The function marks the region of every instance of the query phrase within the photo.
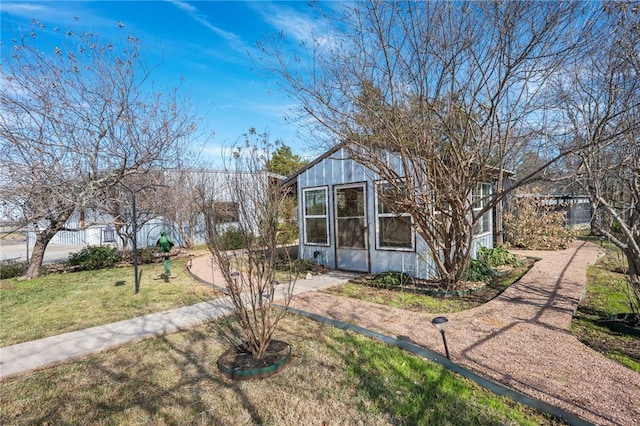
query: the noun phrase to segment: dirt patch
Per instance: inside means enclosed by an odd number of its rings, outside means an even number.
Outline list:
[[[0,281],[0,290],[16,290],[17,288],[16,286],[8,282],[6,282],[3,280],[4,281]]]

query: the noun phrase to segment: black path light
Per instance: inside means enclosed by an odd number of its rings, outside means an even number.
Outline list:
[[[438,317],[433,318],[432,323],[437,330],[441,333],[445,349],[446,355],[447,358],[450,359],[450,357],[446,339],[445,334],[445,329],[449,319],[443,316],[440,316]]]

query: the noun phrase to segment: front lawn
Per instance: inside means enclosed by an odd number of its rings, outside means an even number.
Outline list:
[[[192,279],[185,268],[185,260],[172,261],[173,276],[167,284],[160,276],[163,272],[163,263],[157,263],[139,266],[141,277],[139,294],[135,294],[133,267],[112,268],[95,271],[86,271],[62,274],[53,274],[29,280],[5,279],[0,282],[0,346],[6,346],[161,311],[191,305],[215,297],[216,293]]]
[[[0,424],[116,424],[120,425],[155,424],[247,425],[252,424],[285,425],[532,425],[561,424],[526,407],[491,393],[438,365],[414,356],[394,347],[291,314],[281,322],[282,327],[275,337],[290,343],[293,349],[293,359],[281,373],[266,380],[232,382],[222,377],[216,368],[216,360],[227,347],[224,339],[218,337],[214,323],[190,330],[125,346],[76,361],[12,378],[1,383]]]

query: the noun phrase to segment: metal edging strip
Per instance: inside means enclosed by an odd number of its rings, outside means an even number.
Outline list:
[[[352,324],[311,313],[293,308],[277,305],[281,308],[293,313],[305,316],[318,322],[328,324],[343,330],[349,330],[378,340],[388,344],[396,346],[406,351],[439,364],[451,371],[473,381],[482,387],[500,396],[504,396],[544,413],[549,414],[564,421],[571,426],[596,426],[596,425],[576,415],[556,406],[529,396],[491,380],[484,378],[438,354],[427,349],[403,340],[398,339]]]

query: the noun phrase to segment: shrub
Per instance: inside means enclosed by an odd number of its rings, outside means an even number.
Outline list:
[[[242,230],[236,227],[229,227],[220,235],[219,239],[219,243],[220,249],[225,250],[235,250],[239,249],[246,248],[247,240],[243,234]]]
[[[138,250],[138,260],[140,264],[149,264],[154,262],[157,260],[155,254],[156,254],[158,250],[154,248],[141,248],[139,249]]]
[[[317,264],[309,259],[295,259],[292,263],[292,272],[300,274],[300,273],[313,272],[317,272],[322,269],[322,266]]]
[[[0,263],[0,279],[4,279],[11,278],[24,275],[27,269],[28,265],[27,261],[13,260],[2,260]]]
[[[506,265],[515,266],[520,266],[524,263],[515,255],[504,248],[500,247],[496,247],[491,249],[482,246],[478,251],[478,259],[493,268]]]
[[[412,284],[413,278],[409,275],[407,273],[394,271],[390,271],[378,274],[371,280],[372,285],[383,287],[394,287],[407,285]]]
[[[297,222],[285,222],[278,224],[278,232],[277,236],[278,244],[290,244],[294,242],[298,239],[299,235],[299,230]]]
[[[477,259],[472,259],[469,265],[463,272],[461,277],[463,280],[476,282],[481,281],[486,283],[491,282],[493,278],[497,275],[496,271],[484,261]]]
[[[116,247],[102,246],[89,246],[76,253],[72,254],[67,262],[67,266],[76,266],[80,270],[96,270],[115,266],[121,259],[121,255]]]
[[[530,194],[521,194],[509,202],[509,212],[504,214],[504,224],[508,242],[513,246],[526,249],[553,250],[566,248],[573,237],[572,233],[565,228],[565,214],[554,210],[554,206],[547,197],[540,195],[540,191],[534,188]]]

